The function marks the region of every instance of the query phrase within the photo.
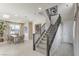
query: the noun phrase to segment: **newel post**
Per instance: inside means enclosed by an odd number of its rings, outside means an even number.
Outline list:
[[[49,47],[49,37],[47,33],[47,56],[51,55],[50,54]]]
[[[33,34],[33,50],[37,50],[35,48],[35,34]]]

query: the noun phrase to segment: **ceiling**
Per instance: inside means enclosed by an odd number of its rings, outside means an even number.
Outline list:
[[[4,19],[3,16],[4,15],[6,14],[11,16],[10,17],[9,19],[11,20],[12,19],[23,19],[21,20],[25,19],[24,20],[27,18],[30,19],[28,18],[34,15],[34,14],[44,10],[53,6],[58,5],[60,4],[58,3],[59,4],[55,3],[0,3],[0,19]],[[43,8],[41,10],[37,9],[39,8]]]

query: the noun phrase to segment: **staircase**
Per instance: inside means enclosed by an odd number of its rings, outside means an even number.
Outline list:
[[[33,34],[33,50],[34,50],[43,54],[44,55],[45,55],[49,56],[50,54],[50,50],[54,40],[56,33],[61,22],[61,17],[60,14],[55,24],[53,26],[51,23],[47,31],[45,30],[40,34],[40,38],[39,36],[38,39],[35,40],[35,35],[37,34]],[[42,27],[43,27],[43,26],[42,25]]]
[[[44,54],[45,55],[46,54],[47,44],[46,46],[47,42],[47,38],[45,32],[41,39],[39,43],[38,43],[36,47],[37,47],[36,50],[37,51]]]

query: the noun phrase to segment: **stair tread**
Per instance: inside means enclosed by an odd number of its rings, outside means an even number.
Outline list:
[[[42,44],[46,44],[47,42],[43,40],[41,41],[40,41],[39,45],[41,43]]]
[[[47,37],[43,37],[42,39],[47,39]]]
[[[46,40],[44,39],[40,40],[46,42]]]
[[[46,41],[46,39],[41,39],[44,41]]]
[[[39,44],[37,47],[37,48],[46,49],[46,46],[42,44]]]
[[[46,48],[46,44],[41,44],[41,43],[37,46],[44,47]]]
[[[37,48],[36,51],[37,51],[45,55],[46,55],[46,49]]]

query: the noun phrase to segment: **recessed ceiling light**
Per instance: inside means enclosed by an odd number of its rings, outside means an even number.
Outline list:
[[[38,9],[40,10],[43,9],[39,7]]]
[[[10,15],[5,14],[4,16],[3,14],[3,18],[10,18]]]

